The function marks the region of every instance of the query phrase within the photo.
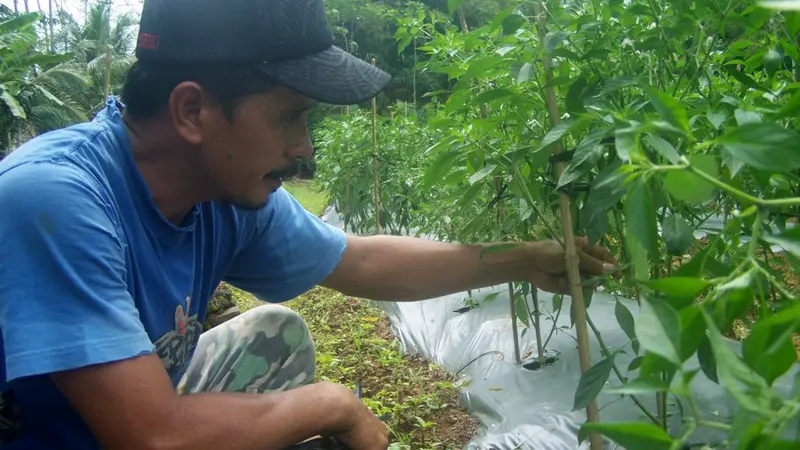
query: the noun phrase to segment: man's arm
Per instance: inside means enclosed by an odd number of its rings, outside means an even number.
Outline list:
[[[0,284],[0,321],[3,325],[6,374],[9,381],[32,376],[50,376],[105,448],[178,449],[210,448],[279,449],[310,437],[348,432],[356,419],[368,424],[371,419],[366,409],[346,387],[323,383],[278,394],[258,395],[212,393],[178,396],[156,354],[127,288],[125,256],[116,217],[103,194],[90,178],[65,164],[39,163],[13,168],[0,177],[0,279],[14,281]]]
[[[279,393],[265,394],[225,393],[210,392],[178,396],[156,355],[145,356],[53,374],[53,380],[92,430],[103,448],[111,450],[124,448],[185,450],[202,448],[280,450],[317,435],[334,435],[352,427],[351,422],[362,416],[347,397],[357,398],[343,386],[327,383],[314,384]]]
[[[374,300],[395,301],[414,301],[515,281],[530,281],[543,290],[554,292],[568,292],[565,269],[564,254],[559,244],[551,241],[505,244],[459,244],[434,241],[411,237],[379,235],[363,237],[348,235],[346,252],[337,268],[322,284],[345,294]],[[590,276],[597,276],[614,271],[616,263],[605,248],[589,244],[582,238],[577,241],[582,272]]]

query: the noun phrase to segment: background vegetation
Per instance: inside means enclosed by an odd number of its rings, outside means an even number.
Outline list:
[[[567,242],[572,234],[605,244],[621,259],[624,278],[604,281],[604,291],[618,296],[617,321],[630,340],[624,348],[607,348],[592,324],[592,289],[583,290],[584,309],[565,311],[603,347],[603,359],[588,362],[574,399],[575,409],[586,409],[590,420],[580,431],[582,440],[595,431],[629,448],[682,449],[701,428],[721,433],[715,448],[760,449],[795,448],[800,440],[800,381],[790,393],[775,390],[775,381],[796,366],[800,316],[797,275],[800,252],[800,138],[797,131],[800,108],[800,7],[796,1],[712,0],[425,0],[325,0],[338,45],[394,74],[392,85],[374,101],[351,107],[319,107],[312,118],[317,170],[315,184],[344,217],[349,227],[361,233],[427,234],[445,240],[466,242],[555,238]],[[36,134],[91,118],[103,102],[105,91],[115,93],[130,62],[135,16],[114,15],[111,2],[90,2],[81,25],[48,0],[45,11],[32,12],[26,1],[0,11],[0,151],[9,151]],[[721,385],[741,407],[735,417],[716,417],[699,410],[689,387],[700,376]],[[522,283],[509,286],[515,300],[510,312],[525,333],[547,336],[535,287]],[[642,423],[607,423],[598,413],[597,394],[612,391],[643,413]],[[617,367],[614,357],[625,351],[638,356],[629,367]],[[657,407],[649,411],[640,399],[655,395]],[[558,296],[549,309],[560,315],[562,303]],[[731,348],[726,337],[742,342]]]

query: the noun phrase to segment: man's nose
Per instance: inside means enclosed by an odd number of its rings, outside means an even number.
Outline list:
[[[313,145],[311,141],[310,137],[306,132],[305,136],[296,143],[290,150],[290,156],[293,158],[310,158],[313,154]]]

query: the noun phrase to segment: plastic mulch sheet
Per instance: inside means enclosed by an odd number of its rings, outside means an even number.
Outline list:
[[[572,411],[575,391],[581,375],[575,332],[570,326],[570,298],[565,295],[554,333],[546,347],[551,364],[538,369],[536,336],[532,330],[519,338],[519,345],[523,359],[520,365],[515,363],[509,296],[506,285],[472,291],[472,301],[481,305],[473,309],[465,308],[466,292],[415,302],[373,302],[388,314],[395,335],[408,353],[417,354],[461,376],[460,380],[463,404],[470,413],[481,421],[482,427],[466,448],[471,449],[535,449],[572,450],[589,447],[587,441],[579,448],[577,437],[579,427],[585,420],[585,409]],[[692,394],[702,415],[709,420],[729,422],[739,407],[724,389],[700,374],[692,381]],[[608,347],[615,350],[630,341],[616,322],[615,311],[616,297],[597,291],[588,311]],[[602,392],[597,398],[602,421],[644,421],[648,420],[629,398]],[[542,315],[542,340],[546,339],[552,327],[552,294],[537,291]],[[796,376],[800,378],[800,363],[774,384],[782,395],[789,396]],[[626,369],[635,356],[628,346],[625,353],[617,354],[615,361],[623,376],[635,377],[636,373],[628,373]],[[697,433],[691,443],[719,443],[725,435],[711,431]],[[592,364],[603,360],[596,337],[590,336]],[[330,224],[341,228],[342,222],[330,207],[322,218]],[[655,395],[638,396],[650,412],[656,412]],[[638,310],[635,300],[620,299],[636,318]],[[680,414],[673,414],[670,419],[671,432],[680,427]],[[694,356],[686,364],[688,368],[700,368]],[[608,385],[617,386],[621,384],[612,372]],[[676,411],[673,398],[669,397],[669,411]],[[787,438],[791,438],[796,426],[787,427]],[[606,449],[622,448],[606,440]],[[730,340],[731,345],[738,353],[740,344]]]

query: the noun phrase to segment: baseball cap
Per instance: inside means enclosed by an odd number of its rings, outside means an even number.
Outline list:
[[[326,18],[323,0],[144,0],[135,54],[140,63],[159,65],[206,65],[231,64],[251,66],[260,70],[277,82],[320,102],[334,104],[354,104],[370,99],[386,87],[391,78],[389,74],[335,46]]]

